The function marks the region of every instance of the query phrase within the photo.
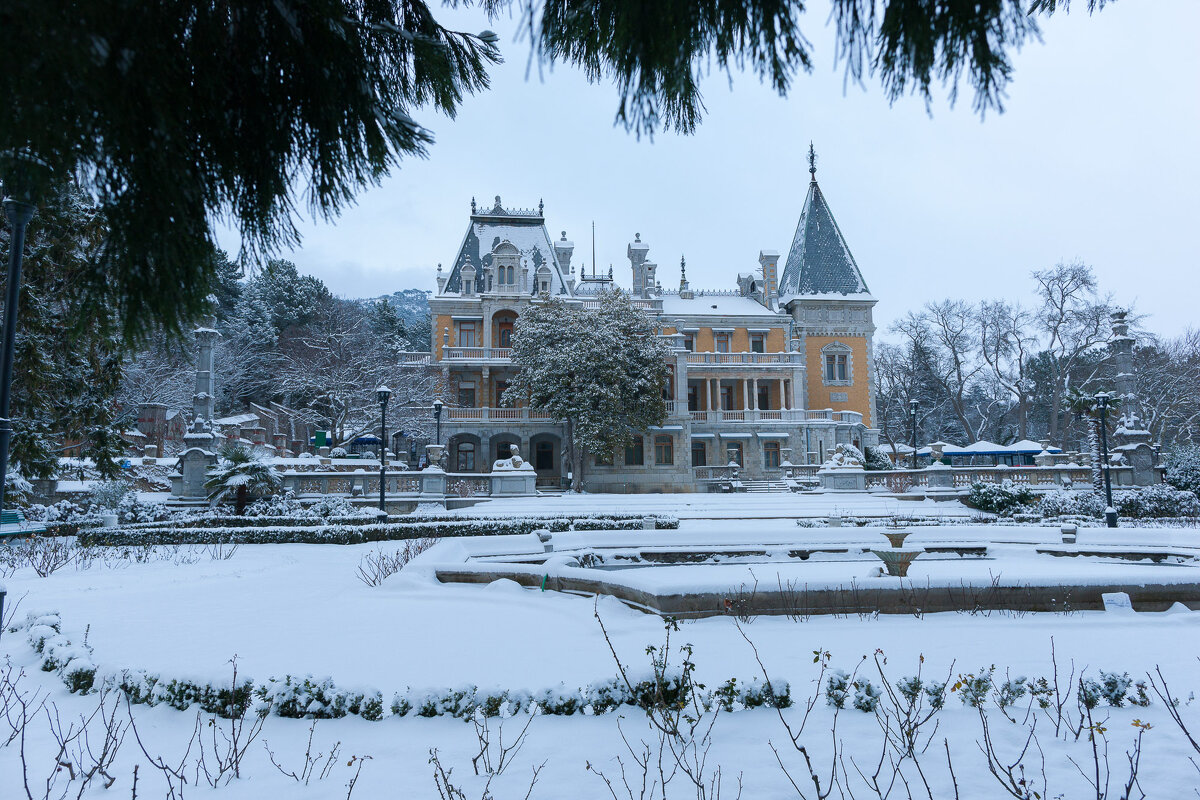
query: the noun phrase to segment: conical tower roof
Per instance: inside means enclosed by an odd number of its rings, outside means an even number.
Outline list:
[[[815,155],[810,144],[809,162],[811,178],[806,198],[780,281],[779,293],[781,304],[797,296],[818,296],[869,294],[869,290],[816,180]]]

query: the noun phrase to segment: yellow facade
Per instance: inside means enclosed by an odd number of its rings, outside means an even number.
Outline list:
[[[808,389],[808,409],[830,408],[836,411],[846,410],[862,413],[864,425],[870,426],[869,371],[872,365],[868,363],[867,341],[865,337],[845,336],[807,336],[805,349]],[[835,342],[851,348],[850,375],[852,382],[848,385],[826,385],[824,379],[824,361],[822,349]],[[846,393],[847,401],[833,401],[830,396],[835,392]]]

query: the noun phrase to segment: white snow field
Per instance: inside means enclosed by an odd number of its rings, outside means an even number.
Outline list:
[[[1178,605],[1165,612],[960,613],[753,618],[745,624],[728,615],[683,622],[671,637],[671,661],[679,663],[679,645],[690,644],[697,678],[710,691],[727,680],[789,682],[794,706],[781,712],[795,733],[816,695],[799,738],[820,780],[819,791],[774,708],[723,710],[697,752],[675,743],[686,754],[707,751],[700,794],[638,709],[532,717],[524,744],[491,784],[471,766],[480,748],[473,723],[448,716],[328,719],[316,722],[313,750],[339,749],[326,777],[297,782],[272,765],[266,746],[286,770],[300,772],[312,721],[268,716],[240,766],[240,777],[212,787],[196,769],[199,744],[185,754],[198,711],[122,704],[116,720],[134,719],[146,752],[187,768],[186,797],[455,798],[435,783],[431,748],[465,798],[526,798],[533,769],[543,764],[531,798],[737,797],[759,798],[823,796],[834,777],[831,797],[1035,797],[1125,797],[1133,745],[1142,736],[1132,797],[1190,797],[1200,788],[1199,755],[1148,684],[1149,707],[1136,706],[1136,682],[1161,669],[1193,737],[1200,737],[1200,614]],[[618,655],[637,676],[648,672],[647,646],[664,644],[664,621],[616,601],[522,588],[507,580],[488,585],[438,584],[431,576],[435,565],[535,552],[536,536],[445,540],[374,589],[354,574],[364,554],[401,545],[243,545],[228,559],[212,559],[201,546],[150,563],[63,569],[43,579],[24,568],[3,581],[19,622],[30,612],[59,612],[64,636],[88,645],[101,674],[140,669],[169,678],[226,683],[236,654],[239,674],[258,683],[286,675],[328,677],[341,689],[381,690],[386,708],[394,692],[477,687],[482,692],[558,690],[564,693],[616,677],[618,669],[596,616],[600,616]],[[592,496],[488,503],[465,514],[615,510],[675,514],[683,520],[679,531],[556,533],[556,543],[685,545],[815,543],[882,544],[878,530],[797,527],[795,517],[913,513],[918,505],[868,498]],[[1095,557],[1055,558],[1032,550],[1059,540],[1058,528],[961,524],[971,513],[957,504],[936,504],[948,525],[917,529],[910,541],[988,542],[990,560],[917,560],[910,573],[914,581],[1005,579],[1029,583],[1193,580],[1200,567],[1188,556],[1156,564]],[[895,733],[886,693],[875,713],[847,707],[836,714],[823,692],[831,669],[854,672],[883,688],[876,656],[890,684],[908,675],[950,683],[995,665],[995,681],[1057,677],[1067,723],[1025,694],[1002,710],[991,692],[981,711],[962,703],[963,687],[947,693],[945,705],[919,732],[915,758],[884,747],[883,721]],[[749,580],[876,581],[877,561],[848,558],[808,564],[770,562],[634,568],[603,573],[657,585],[733,590]],[[44,710],[5,746],[11,727],[0,713],[0,798],[76,796],[80,784],[55,765],[60,748]],[[49,698],[64,724],[96,709],[99,694],[70,694],[58,674],[44,671],[25,631],[6,630],[0,638],[0,658],[27,672],[19,687]],[[94,782],[84,797],[130,797],[135,764],[138,798],[168,796],[168,783],[128,733],[111,766],[112,788]],[[1196,529],[1084,529],[1079,531],[1079,547],[1190,552],[1198,546]],[[1131,678],[1120,707],[1099,699],[1089,731],[1073,695],[1080,674],[1100,682],[1102,672]],[[490,723],[493,749],[502,723],[507,746],[530,719],[523,713]],[[640,757],[645,741],[652,759],[646,786],[623,737]],[[203,728],[210,767],[213,734],[229,724]],[[101,737],[89,726],[92,749]]]

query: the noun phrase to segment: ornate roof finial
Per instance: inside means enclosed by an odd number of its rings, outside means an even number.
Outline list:
[[[538,205],[539,216],[544,216],[544,205],[543,200],[539,197],[539,207]]]
[[[612,281],[613,275],[613,268],[611,264],[610,265],[608,272],[608,279]]]
[[[685,258],[681,253],[681,279],[686,282],[686,263]]]
[[[640,242],[640,232],[636,233],[635,234],[635,242]]]
[[[437,270],[439,273],[442,272],[442,264],[440,261],[437,266]]]
[[[810,146],[808,154],[809,171],[811,177],[811,181],[816,182],[816,164],[817,158],[813,144],[810,140]]]
[[[501,204],[501,198],[498,194],[495,198],[495,205],[492,213],[504,213],[504,210]]]
[[[472,196],[471,203],[471,214],[475,214],[477,210],[476,203],[476,199]]]

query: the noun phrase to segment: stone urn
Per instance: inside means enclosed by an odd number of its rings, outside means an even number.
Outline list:
[[[899,577],[906,577],[909,568],[914,560],[920,555],[925,552],[923,548],[904,548],[905,539],[913,532],[906,530],[888,530],[883,534],[889,541],[892,549],[872,549],[871,553],[883,562],[890,576]]]
[[[427,458],[428,464],[426,469],[439,468],[445,453],[445,446],[441,445],[432,444],[426,446]]]

